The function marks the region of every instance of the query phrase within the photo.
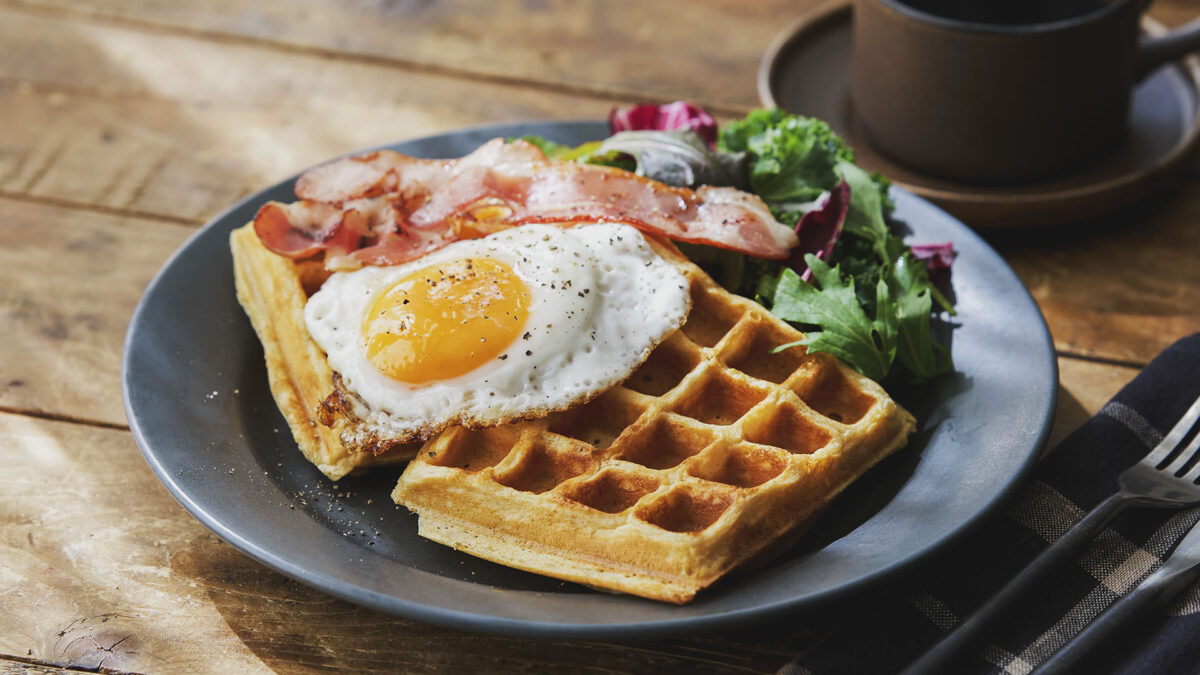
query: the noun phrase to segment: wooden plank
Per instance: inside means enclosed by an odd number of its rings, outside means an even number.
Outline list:
[[[786,660],[795,643],[792,635],[775,634],[769,644],[756,643],[771,631],[649,643],[630,647],[610,644],[540,642],[466,634],[394,618],[337,600],[268,570],[215,538],[171,499],[142,460],[128,432],[0,413],[0,489],[0,652],[41,663],[92,669],[151,672],[471,672],[520,671],[663,672],[772,672]]]
[[[0,135],[0,192],[196,221],[207,218],[242,196],[308,166],[355,149],[477,124],[540,118],[603,117],[612,101],[527,90],[512,86],[457,80],[373,64],[355,63],[269,49],[35,16],[0,8]]]
[[[0,605],[0,653],[28,656],[41,662],[71,667],[152,672],[184,671],[266,672],[265,666],[241,643],[208,598],[206,586],[172,574],[172,557],[217,545],[198,523],[191,521],[155,482],[126,432],[0,413],[0,460],[7,469],[0,476]]]
[[[136,25],[209,36],[227,36],[273,44],[279,47],[462,73],[492,80],[543,84],[561,90],[623,98],[666,100],[681,98],[729,107],[757,106],[754,79],[760,56],[778,31],[807,8],[818,6],[820,0],[795,0],[745,3],[722,0],[643,2],[639,0],[545,0],[541,2],[458,0],[436,2],[371,4],[342,0],[336,2],[269,0],[248,5],[232,0],[209,0],[198,4],[130,1],[77,3],[52,1],[12,4],[52,8],[71,16],[105,17]]]
[[[78,2],[74,0],[8,0],[12,5],[50,9],[69,16],[87,16],[163,30],[268,43],[281,48],[373,60],[508,81],[534,83],[570,91],[658,101],[682,99],[734,109],[758,106],[755,77],[762,53],[778,32],[824,0],[777,0],[770,2],[739,2],[732,0],[544,0],[534,3],[523,0],[445,0],[438,2],[390,2],[365,5],[355,0],[260,0],[254,3],[225,0],[180,3],[127,0]],[[1193,0],[1158,0],[1150,14],[1168,25],[1177,25],[1200,14]]]
[[[86,670],[71,669],[40,663],[30,660],[22,660],[18,657],[10,657],[0,656],[0,675],[60,675],[66,673],[95,672]]]
[[[1084,225],[1032,232],[994,233],[990,238],[1029,288],[1047,318],[1059,352],[1134,364],[1145,364],[1169,344],[1200,329],[1200,208],[1200,190],[1193,181],[1156,203],[1143,205]]]
[[[1051,449],[1067,436],[1099,411],[1120,389],[1137,375],[1137,369],[1092,362],[1070,358],[1059,358],[1060,384],[1055,420],[1046,449]]]
[[[148,281],[166,258],[194,229],[189,227],[0,199],[0,322],[5,328],[5,339],[0,342],[0,408],[36,414],[84,419],[112,425],[125,424],[119,381],[121,349],[127,322]]]

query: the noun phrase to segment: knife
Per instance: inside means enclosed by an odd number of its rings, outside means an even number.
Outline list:
[[[1191,585],[1200,575],[1200,521],[1198,521],[1159,567],[1131,592],[1119,599],[1086,628],[1033,671],[1033,675],[1057,675],[1074,672],[1093,650],[1113,636],[1114,632],[1145,612],[1165,605]]]

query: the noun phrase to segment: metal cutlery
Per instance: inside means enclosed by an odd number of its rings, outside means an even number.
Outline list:
[[[1058,675],[1071,672],[1096,648],[1131,620],[1151,609],[1162,606],[1180,594],[1200,577],[1200,524],[1194,526],[1161,565],[1134,589],[1118,600],[1062,648],[1033,671],[1033,675]]]
[[[1053,569],[1070,559],[1075,559],[1115,516],[1132,506],[1182,508],[1200,502],[1200,463],[1197,452],[1200,448],[1200,432],[1180,451],[1180,446],[1200,417],[1199,396],[1157,446],[1139,462],[1125,470],[1118,478],[1119,489],[1097,506],[1060,538],[1045,549],[1017,575],[942,640],[904,670],[903,675],[952,672],[950,667],[970,647],[977,644],[997,619],[1003,616]]]

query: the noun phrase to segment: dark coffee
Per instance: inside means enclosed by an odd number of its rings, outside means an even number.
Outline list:
[[[1050,23],[1086,15],[1099,10],[1108,4],[1110,0],[899,0],[899,3],[925,13],[952,20],[993,25],[1028,25]]]

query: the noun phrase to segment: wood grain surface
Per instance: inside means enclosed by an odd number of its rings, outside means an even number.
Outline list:
[[[5,8],[0,2],[0,112],[9,123],[0,126],[0,195],[198,224],[246,194],[325,159],[360,148],[475,124],[542,118],[602,117],[615,102],[546,91],[532,97],[524,87],[469,81],[421,72],[395,74],[396,66],[334,60],[316,54],[285,52],[259,44],[224,44],[200,36],[90,23],[72,11],[67,19]],[[1200,302],[1200,272],[1190,259],[1160,255],[1176,246],[1196,247],[1199,236],[1190,225],[1200,206],[1191,180],[1150,219],[1142,208],[1064,231],[989,235],[1039,299],[1060,351],[1122,363],[1144,364],[1175,337],[1200,329],[1200,319],[1190,308]],[[1140,260],[1130,261],[1123,253],[1135,239]],[[34,58],[49,44],[51,58]],[[1096,238],[1096,231],[1112,232],[1114,238]],[[1045,247],[1048,236],[1061,245]]]
[[[150,279],[165,259],[195,230],[191,226],[0,198],[0,262],[4,283],[0,295],[0,322],[6,326],[4,341],[0,341],[0,408],[27,414],[75,420],[119,428],[126,427],[119,382],[121,348],[130,315]],[[46,230],[51,222],[56,229],[54,246],[28,233]]]
[[[178,3],[137,0],[78,1],[74,0],[26,0],[14,3],[55,16],[87,17],[145,29],[167,30],[209,39],[269,43],[276,48],[334,58],[353,58],[409,68],[583,94],[667,101],[683,98],[717,109],[740,110],[758,105],[753,76],[763,52],[780,29],[821,4],[818,0],[705,0],[700,2],[679,0],[517,0],[479,1],[361,0],[258,0],[252,3],[224,0]],[[1170,26],[1196,16],[1189,0],[1159,0],[1151,14]]]
[[[1153,203],[1140,205],[1083,224],[1026,232],[988,234],[988,238],[1013,267],[1036,299],[1048,322],[1060,353],[1131,365],[1143,365],[1178,338],[1200,330],[1200,268],[1196,256],[1200,251],[1200,182],[1191,178],[1185,185]]]
[[[528,641],[460,633],[387,616],[329,597],[265,568],[221,541],[179,508],[152,474],[126,431],[0,413],[0,464],[11,468],[0,475],[0,636],[0,653],[73,668],[149,672],[316,672],[332,668],[352,672],[374,670],[481,672],[581,670],[595,672],[661,672],[660,667],[694,672],[761,672],[776,669],[789,655],[778,647],[758,647],[754,643],[771,632],[664,641],[636,646]]]
[[[127,427],[120,397],[120,356],[127,322],[145,286],[167,258],[195,229],[235,200],[315,163],[359,148],[477,124],[533,119],[603,117],[612,106],[643,100],[693,99],[728,117],[755,106],[754,75],[762,51],[775,33],[817,1],[500,0],[200,0],[184,3],[149,0],[0,0],[0,326],[0,627],[0,672],[463,672],[772,672],[821,637],[823,628],[866,608],[853,599],[824,615],[708,636],[629,644],[538,642],[473,635],[392,618],[329,597],[268,570],[217,539],[174,502],[143,462]],[[1027,285],[1046,316],[1059,352],[1061,388],[1052,444],[1082,423],[1168,343],[1200,329],[1200,182],[1194,173],[1174,193],[1078,227],[987,235]],[[1151,14],[1171,26],[1200,15],[1197,0],[1156,1]]]
[[[224,41],[268,43],[279,49],[323,57],[375,62],[425,72],[450,73],[459,78],[528,85],[570,93],[667,101],[685,97],[712,106],[743,108],[756,105],[753,77],[746,77],[781,25],[815,3],[792,0],[747,3],[734,0],[699,2],[646,2],[639,0],[525,0],[424,2],[383,0],[379,2],[267,0],[248,4],[232,0],[211,0],[195,3],[162,3],[133,0],[99,3],[66,1],[21,3],[51,16],[101,18],[110,23],[163,30]]]
[[[401,70],[388,66],[278,50],[258,44],[222,43],[196,37],[47,17],[4,8],[0,2],[0,111],[6,123],[0,126],[0,193],[201,223],[241,197],[311,165],[355,149],[473,125],[526,119],[595,117],[605,115],[614,102],[548,92],[531,95],[525,88]]]

